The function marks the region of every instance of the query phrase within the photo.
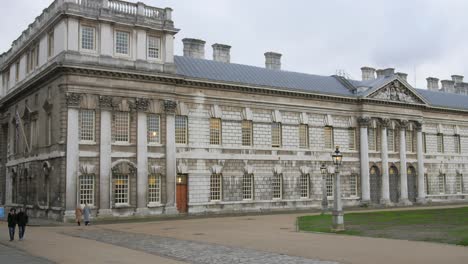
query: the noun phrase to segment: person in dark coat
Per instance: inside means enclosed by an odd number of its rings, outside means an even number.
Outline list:
[[[17,215],[17,221],[18,227],[19,239],[20,241],[23,240],[24,235],[25,231],[25,228],[28,222],[28,216],[26,212],[23,208],[20,208],[20,212]]]
[[[13,241],[14,239],[15,229],[17,222],[16,210],[13,208],[11,208],[7,219],[9,231],[10,239],[10,241]]]

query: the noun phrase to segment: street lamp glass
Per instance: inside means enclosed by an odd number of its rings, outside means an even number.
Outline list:
[[[336,164],[337,166],[341,165],[342,161],[342,155],[340,151],[339,150],[339,146],[337,146],[335,151],[333,155],[332,153],[332,158],[335,166]]]

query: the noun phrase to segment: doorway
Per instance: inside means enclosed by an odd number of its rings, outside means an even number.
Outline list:
[[[188,175],[186,174],[178,174],[176,180],[176,201],[177,209],[179,213],[187,213],[188,211],[188,180],[187,182]]]

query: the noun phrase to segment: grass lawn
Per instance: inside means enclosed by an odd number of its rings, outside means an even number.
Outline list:
[[[436,209],[405,211],[389,211],[345,214],[345,225],[346,231],[337,233],[344,234],[373,237],[438,242],[468,246],[468,206],[463,208],[443,209]],[[333,233],[330,229],[332,217],[329,213],[324,215],[304,216],[298,218],[298,224],[299,230],[303,231],[322,232]]]

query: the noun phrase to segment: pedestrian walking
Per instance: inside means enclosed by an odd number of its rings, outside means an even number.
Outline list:
[[[11,208],[7,218],[8,225],[10,238],[10,241],[13,241],[14,239],[15,229],[17,222],[16,210],[13,208]]]
[[[24,239],[24,235],[26,226],[28,222],[28,216],[25,209],[21,208],[18,214],[17,215],[17,219],[18,229],[19,239],[20,241]]]
[[[83,213],[85,225],[88,226],[90,221],[90,217],[91,211],[90,207],[89,207],[86,202],[85,205],[83,209]]]
[[[80,205],[77,205],[76,210],[75,208],[76,221],[78,226],[82,225],[81,224],[81,223],[83,212]]]

